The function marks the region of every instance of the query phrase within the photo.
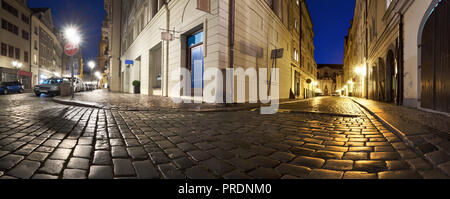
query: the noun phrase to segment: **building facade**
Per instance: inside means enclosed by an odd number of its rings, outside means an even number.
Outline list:
[[[32,56],[31,61],[32,65],[31,70],[33,74],[33,85],[38,85],[44,80],[53,77],[61,77],[62,73],[63,59],[63,48],[57,33],[59,32],[54,26],[51,12],[51,8],[33,8],[31,18],[31,30],[32,28],[31,38]]]
[[[342,89],[344,84],[343,83],[343,73],[344,75],[343,65],[337,64],[318,64],[317,81],[317,86],[315,92],[318,93],[328,96],[332,95],[333,93],[337,93],[341,94],[343,91]]]
[[[28,9],[26,0],[1,0],[0,16],[1,20],[0,39],[1,50],[0,53],[0,82],[20,81],[24,85],[25,89],[31,89],[31,76],[32,78],[30,63],[30,19],[31,11]]]
[[[158,0],[110,1],[105,0],[105,9],[108,13],[104,23],[108,37],[108,51],[109,62],[107,66],[111,90],[129,93],[133,92],[132,82],[136,80],[141,81],[141,93],[148,95],[158,95],[174,97],[180,95],[191,96],[207,87],[218,83],[220,78],[208,80],[203,78],[203,72],[213,68],[222,71],[222,79],[229,83],[228,87],[232,87],[230,96],[235,99],[238,94],[238,85],[245,87],[249,86],[250,80],[235,77],[229,80],[225,75],[227,69],[266,69],[279,68],[279,98],[304,98],[313,96],[313,85],[310,83],[316,81],[317,67],[314,58],[314,52],[312,24],[305,2],[293,0],[286,1],[274,0],[239,1],[233,0],[172,0],[168,1]],[[191,73],[190,82],[180,79],[180,72],[184,68]],[[184,87],[190,87],[191,93],[177,91],[174,87],[182,81]],[[250,89],[245,90],[245,101],[249,101]],[[227,94],[224,89],[215,91],[218,93]],[[277,56],[272,56],[275,49],[279,49]],[[263,78],[258,75],[259,81],[271,78]]]
[[[450,84],[448,76],[450,75],[449,52],[449,0],[356,0],[355,16],[346,43],[344,66],[345,79],[354,86],[353,92],[362,91],[360,95],[355,95],[392,103],[441,112],[450,112]],[[354,82],[360,82],[358,78],[362,79],[363,84],[358,85]],[[356,52],[364,52],[362,56]],[[365,67],[363,71],[359,68]]]

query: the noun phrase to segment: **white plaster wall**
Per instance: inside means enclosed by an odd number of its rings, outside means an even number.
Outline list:
[[[420,25],[427,9],[428,9],[432,0],[415,0],[414,2],[405,14],[404,19],[404,31],[405,35],[404,42],[404,65],[405,69],[404,86],[405,84],[404,92],[405,106],[417,107],[420,105],[418,100],[420,99],[420,95],[419,91],[420,83],[418,76],[419,69],[418,56],[418,36]]]

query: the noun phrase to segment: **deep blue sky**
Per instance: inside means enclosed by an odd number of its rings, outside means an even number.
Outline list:
[[[52,9],[53,21],[55,26],[62,29],[71,24],[78,26],[83,36],[83,42],[81,46],[85,63],[90,60],[96,60],[98,55],[98,46],[101,36],[101,25],[105,14],[103,0],[28,0],[28,6],[31,8],[47,7]],[[85,71],[86,73],[89,67],[85,67]]]
[[[344,39],[350,25],[350,21],[353,17],[355,0],[306,0],[313,21],[315,36],[315,55],[317,64],[342,64],[344,53]],[[83,56],[86,63],[89,60],[95,60],[98,55],[98,45],[101,35],[101,26],[105,13],[103,6],[103,0],[28,0],[29,7],[33,8],[42,7],[48,7],[52,9],[55,26],[62,28],[70,24],[75,24],[79,26],[83,34],[84,43],[82,44]]]
[[[317,64],[342,64],[344,55],[344,40],[350,26],[350,22],[353,17],[355,4],[355,0],[306,0],[314,26],[315,39],[314,42],[316,50],[315,51],[315,56]]]

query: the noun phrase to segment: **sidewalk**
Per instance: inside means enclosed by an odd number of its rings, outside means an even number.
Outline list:
[[[74,100],[69,96],[62,97],[60,96],[52,98],[54,102],[62,104],[77,106],[106,109],[111,110],[136,111],[166,110],[178,110],[200,112],[222,112],[231,111],[248,110],[261,107],[261,104],[222,104],[190,103],[174,103],[172,99],[167,97],[141,95],[137,94],[115,93],[104,90],[96,90],[91,92],[84,92],[76,93]],[[291,103],[300,100],[283,100],[279,103]]]
[[[436,167],[450,175],[450,116],[441,114],[428,112],[416,109],[370,100],[358,98],[350,98],[362,106],[388,127],[405,141],[410,146],[420,153]]]

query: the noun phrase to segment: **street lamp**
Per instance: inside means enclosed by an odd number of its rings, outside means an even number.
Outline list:
[[[89,69],[90,68],[91,83],[91,85],[93,80],[92,75],[93,75],[92,72],[96,65],[94,61],[89,61],[88,64]]]
[[[17,79],[19,82],[19,70],[23,65],[23,64],[17,61],[13,61],[12,64],[17,70]]]
[[[69,26],[64,29],[64,36],[69,45],[73,47],[71,48],[78,48],[78,47],[82,40],[77,28],[73,26]],[[71,88],[72,100],[74,97],[74,60],[73,56],[71,56],[72,60],[71,77]]]
[[[99,83],[102,78],[102,76],[100,72],[98,70],[95,74],[98,80],[97,85],[97,87],[99,87]]]

